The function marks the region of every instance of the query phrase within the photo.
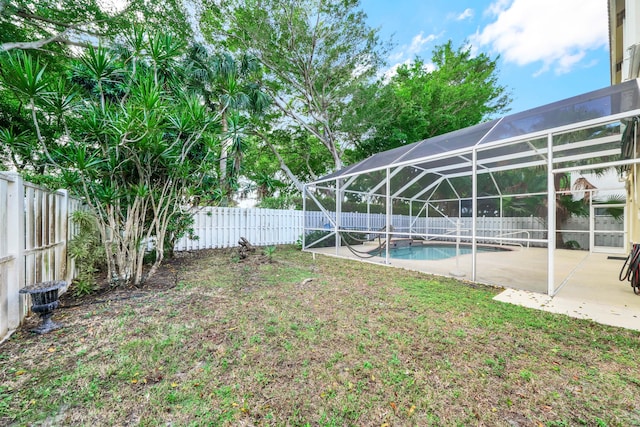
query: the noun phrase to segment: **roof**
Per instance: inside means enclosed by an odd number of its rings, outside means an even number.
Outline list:
[[[514,114],[382,152],[319,179],[315,183],[408,165],[433,172],[444,171],[449,175],[468,173],[472,167],[472,153],[476,151],[479,168],[486,168],[503,163],[506,159],[529,165],[533,162],[545,162],[547,149],[546,134],[578,128],[582,125],[611,122],[639,114],[640,104],[640,91],[639,80],[631,80],[626,82]],[[603,138],[590,143],[592,156],[611,154],[613,147],[619,147],[621,141]],[[559,155],[554,152],[554,157],[568,160],[585,153],[584,145],[565,143]]]

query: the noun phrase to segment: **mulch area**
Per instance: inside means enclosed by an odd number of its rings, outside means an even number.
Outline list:
[[[98,279],[98,287],[92,294],[78,296],[74,295],[72,287],[68,292],[60,296],[60,309],[69,308],[84,305],[96,304],[134,298],[168,290],[176,286],[180,279],[180,272],[185,270],[193,263],[208,256],[208,250],[203,251],[185,252],[178,252],[173,258],[165,259],[155,274],[143,283],[137,286],[130,285],[126,286],[111,286],[104,275]]]
[[[219,249],[177,252],[173,258],[165,259],[155,274],[143,283],[137,286],[111,286],[103,275],[99,280],[97,289],[92,294],[75,296],[72,289],[60,296],[60,308],[70,308],[84,305],[97,304],[147,296],[151,293],[163,292],[175,287],[181,279],[181,274],[189,270],[190,266],[197,265],[201,260],[211,258],[212,251],[230,259],[239,255],[239,249],[235,248]],[[261,254],[254,250],[251,254],[236,264],[240,268],[255,266],[272,262],[267,256]]]

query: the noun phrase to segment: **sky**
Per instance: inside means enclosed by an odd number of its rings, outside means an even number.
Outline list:
[[[369,25],[378,29],[382,40],[392,39],[394,47],[390,53],[387,72],[417,56],[429,63],[434,47],[452,40],[454,48],[470,45],[473,52],[484,53],[493,58],[498,57],[498,82],[510,90],[513,100],[510,113],[526,110],[608,86],[610,81],[607,0],[361,0],[361,7],[367,15]]]

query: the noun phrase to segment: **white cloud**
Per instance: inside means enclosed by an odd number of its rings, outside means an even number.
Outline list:
[[[484,14],[492,16],[496,16],[503,12],[504,10],[508,8],[512,0],[496,0],[488,7]]]
[[[456,20],[460,21],[465,20],[474,16],[474,12],[472,9],[468,8],[456,17]]]
[[[426,50],[426,46],[431,42],[439,38],[441,35],[431,34],[424,36],[424,31],[422,31],[413,37],[410,44],[401,46],[400,50],[390,55],[389,60],[393,65],[384,71],[380,76],[387,82],[391,77],[397,73],[397,69],[402,65],[407,65],[414,61],[416,56],[422,56],[421,54]],[[434,65],[430,63],[425,65],[425,68],[430,71]]]
[[[410,59],[406,59],[405,61],[396,63],[383,73],[382,76],[383,81],[388,82],[391,78],[392,77],[397,74],[397,70],[400,66],[404,65],[408,65],[410,64],[412,60]]]
[[[589,50],[604,48],[608,45],[607,2],[603,0],[497,0],[485,11],[485,15],[495,17],[494,21],[472,36],[471,43],[477,46],[490,46],[492,50],[500,54],[504,60],[521,66],[536,63],[542,63],[536,76],[552,69],[558,74],[567,73],[580,64]]]
[[[422,31],[413,37],[410,45],[403,45],[399,51],[394,54],[390,57],[391,60],[397,62],[402,62],[403,59],[413,59],[416,55],[420,56],[424,51],[427,44],[437,39],[440,35],[430,34],[425,37],[423,31]]]
[[[411,44],[408,48],[405,53],[406,55],[410,55],[412,56],[418,54],[423,51],[423,47],[428,43],[436,39],[437,35],[431,34],[424,38],[424,32],[421,31],[420,33],[413,37]]]
[[[389,59],[391,62],[395,62],[400,61],[404,58],[406,52],[400,51],[390,55]]]

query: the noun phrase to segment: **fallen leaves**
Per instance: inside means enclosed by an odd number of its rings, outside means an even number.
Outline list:
[[[160,374],[158,370],[157,370],[152,373],[153,374],[141,375],[139,371],[134,373],[129,381],[130,384],[135,385],[141,385],[154,384],[160,382],[163,378],[162,374]]]

